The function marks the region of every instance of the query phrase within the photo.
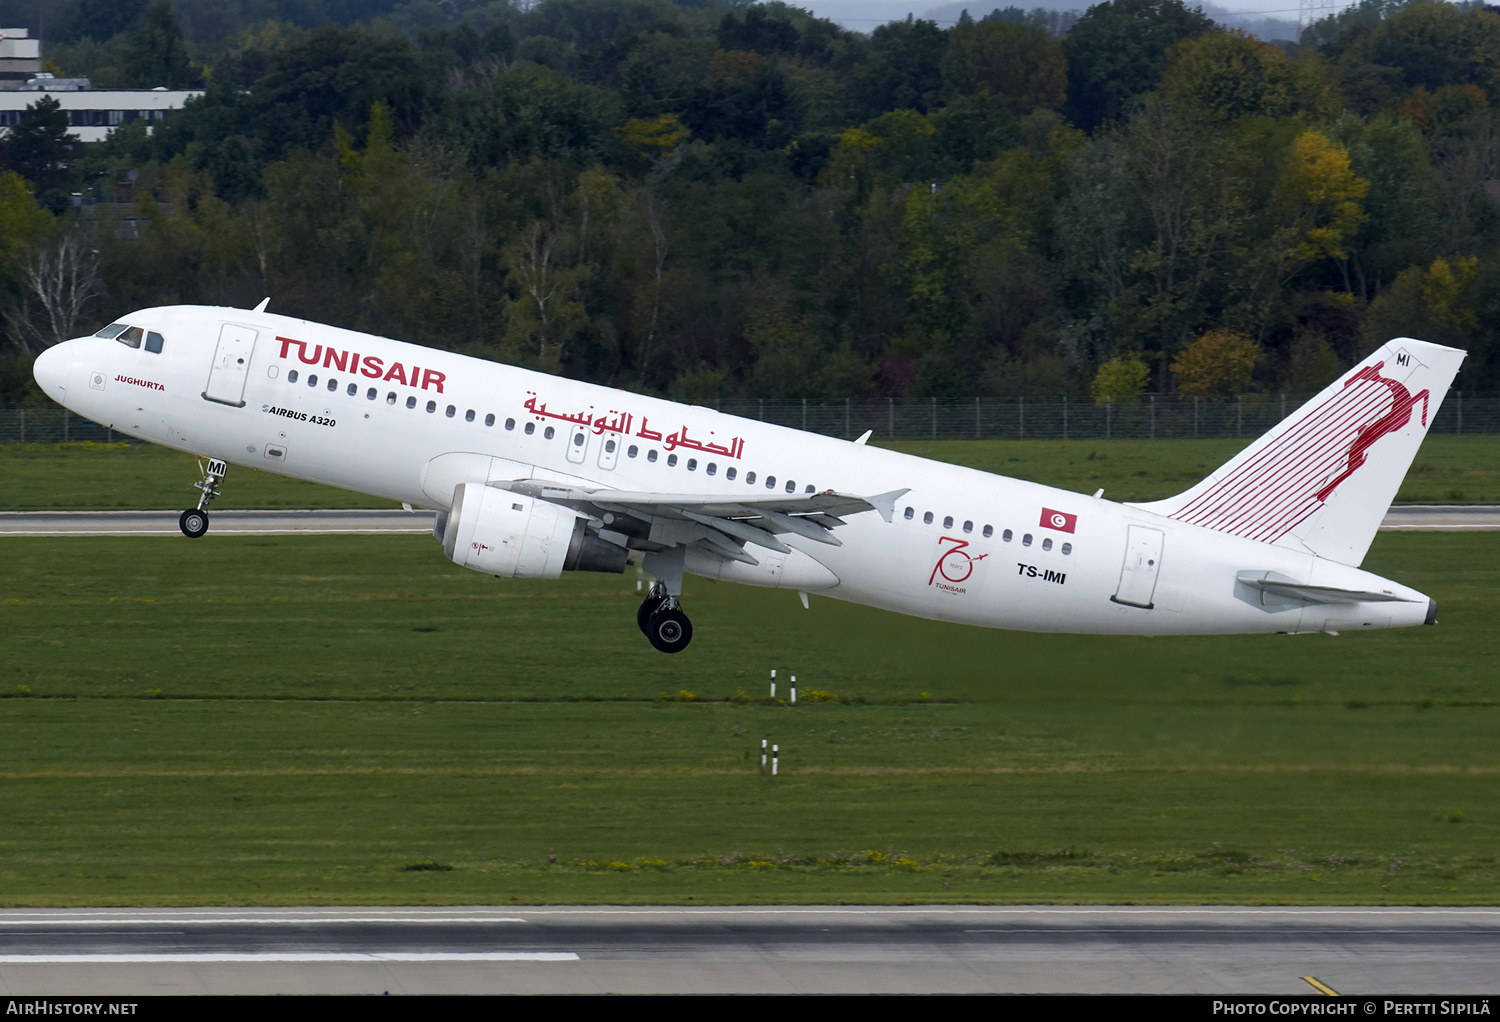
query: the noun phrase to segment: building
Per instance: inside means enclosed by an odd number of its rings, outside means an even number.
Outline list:
[[[28,30],[23,28],[0,28],[0,91],[17,89],[28,80],[41,72],[40,41],[28,38]]]
[[[101,141],[114,127],[140,120],[150,123],[160,119],[172,110],[180,109],[188,98],[202,94],[201,90],[167,90],[162,88],[146,90],[93,90],[87,78],[57,78],[41,71],[40,41],[27,38],[27,29],[0,29],[0,133],[18,123],[26,107],[37,102],[40,93],[49,94],[68,113],[71,132],[84,142]]]

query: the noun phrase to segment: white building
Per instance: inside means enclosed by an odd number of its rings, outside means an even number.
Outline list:
[[[76,89],[68,91],[45,87],[24,91],[0,91],[0,132],[18,123],[25,109],[42,98],[42,93],[56,100],[69,116],[70,131],[85,142],[102,141],[115,126],[141,120],[151,123],[164,117],[170,111],[180,109],[188,98],[202,95],[202,90],[106,90]],[[88,81],[75,79],[52,79],[56,82]]]
[[[87,78],[57,78],[41,71],[40,41],[27,38],[27,29],[0,29],[0,134],[18,123],[26,107],[37,102],[42,92],[56,100],[69,117],[70,132],[86,143],[100,141],[116,126],[140,120],[150,123],[183,106],[187,98],[203,94],[201,90],[167,90],[163,88],[144,90],[93,90]]]
[[[0,28],[0,90],[14,90],[41,71],[40,41],[28,38],[28,30],[23,28]]]

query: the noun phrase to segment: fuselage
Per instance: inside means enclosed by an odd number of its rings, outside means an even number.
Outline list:
[[[874,512],[853,515],[835,531],[840,547],[784,534],[786,544],[823,564],[836,579],[822,594],[920,617],[1021,630],[1135,634],[1294,632],[1401,626],[1431,620],[1426,596],[1367,572],[1301,551],[1216,532],[1124,504],[676,403],[283,316],[225,308],[171,307],[144,310],[120,320],[143,331],[140,347],[105,337],[79,338],[51,349],[38,360],[36,376],[50,395],[76,413],[144,440],[225,461],[445,512],[453,497],[453,465],[513,464],[531,477],[587,488],[705,496],[834,491],[865,496],[905,489],[888,521]],[[1236,579],[1246,571],[1271,573],[1311,585],[1384,594],[1383,601],[1326,603],[1266,595]]]

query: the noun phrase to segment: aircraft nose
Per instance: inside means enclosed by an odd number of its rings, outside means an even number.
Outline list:
[[[70,374],[73,364],[73,351],[69,342],[63,342],[45,350],[36,358],[33,368],[33,376],[45,394],[60,404],[64,403]]]

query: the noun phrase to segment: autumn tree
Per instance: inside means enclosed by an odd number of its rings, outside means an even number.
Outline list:
[[[1253,372],[1261,356],[1260,348],[1250,335],[1228,329],[1216,329],[1204,333],[1185,347],[1170,367],[1177,377],[1178,391],[1185,396],[1199,397],[1211,400],[1226,400],[1244,392],[1250,385]]]
[[[1110,359],[1101,365],[1090,386],[1090,395],[1098,406],[1134,400],[1144,394],[1149,375],[1148,367],[1139,357],[1132,355],[1121,355]]]

